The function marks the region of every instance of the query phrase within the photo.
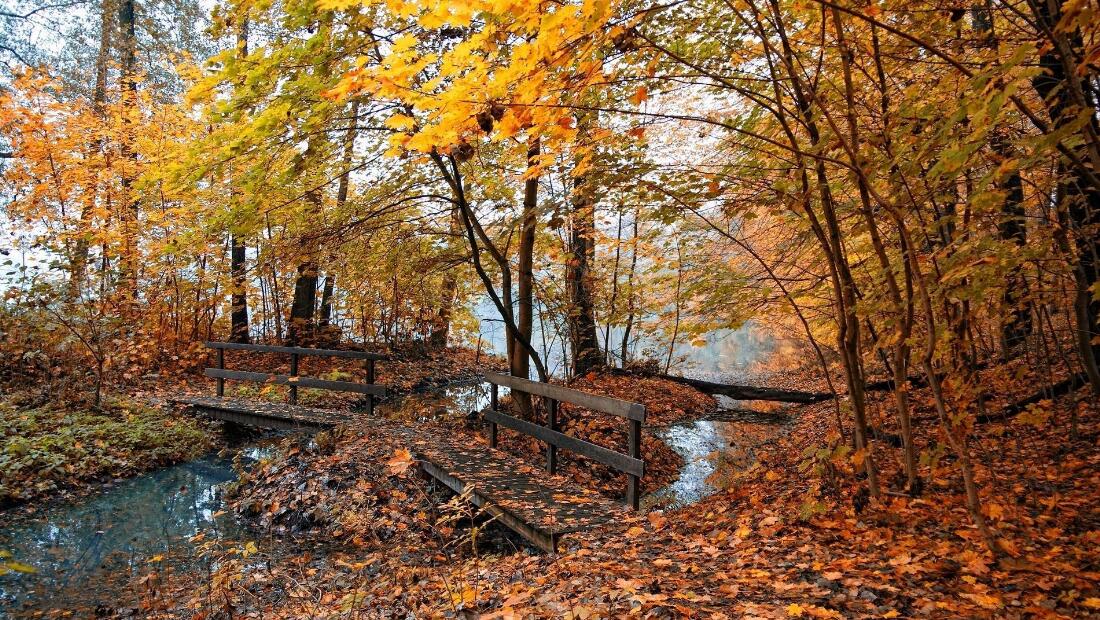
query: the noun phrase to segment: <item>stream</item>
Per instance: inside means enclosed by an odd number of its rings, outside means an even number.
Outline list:
[[[9,573],[0,577],[0,614],[92,606],[108,601],[114,608],[136,602],[136,594],[129,591],[132,577],[151,563],[165,562],[177,569],[199,568],[190,539],[200,532],[231,539],[248,537],[248,532],[224,511],[223,485],[237,478],[231,458],[212,454],[194,461],[174,465],[106,486],[96,494],[68,502],[46,502],[34,512],[9,510],[0,524],[0,548],[11,552],[14,558],[35,568],[34,574]],[[242,461],[253,462],[262,457],[264,448],[254,445],[238,449]]]
[[[195,553],[195,535],[253,543],[270,553],[272,546],[264,535],[238,522],[226,508],[225,485],[237,478],[232,461],[236,455],[246,468],[265,456],[267,440],[249,443],[222,452],[106,485],[96,493],[71,501],[42,502],[41,506],[0,512],[0,550],[10,551],[16,560],[34,567],[35,572],[0,574],[0,618],[59,609],[88,609],[104,603],[115,609],[137,605],[139,593],[134,591],[132,578],[155,564],[177,571],[208,569],[202,556]],[[643,499],[644,507],[669,509],[689,505],[724,487],[725,479],[755,462],[755,449],[783,431],[782,416],[754,414],[741,408],[741,404],[721,397],[715,418],[654,429],[686,461],[678,479]],[[464,416],[489,404],[485,384],[455,384],[408,396],[379,406],[379,414],[405,420]],[[742,374],[726,367],[725,372],[703,372],[704,376],[726,379]],[[283,542],[278,545],[293,554],[293,546]]]
[[[752,466],[756,460],[756,450],[771,441],[784,431],[788,423],[786,416],[758,413],[741,407],[740,403],[719,396],[719,409],[712,419],[699,420],[655,429],[655,433],[683,458],[684,464],[676,480],[643,498],[643,508],[677,509],[694,503],[728,486],[736,475]]]

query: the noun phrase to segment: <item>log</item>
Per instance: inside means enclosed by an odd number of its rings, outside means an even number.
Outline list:
[[[995,413],[977,416],[977,423],[988,423],[1008,420],[1025,411],[1028,407],[1041,401],[1070,393],[1087,385],[1088,379],[1086,373],[1079,373],[1052,385],[1044,387],[1036,393],[1006,407]]]
[[[821,402],[832,398],[832,394],[817,392],[810,392],[743,385],[729,384],[724,384],[689,378],[658,373],[649,376],[687,385],[707,394],[727,396],[736,400],[760,400],[798,403],[803,404]],[[621,369],[612,369],[612,373],[627,375],[635,374]]]

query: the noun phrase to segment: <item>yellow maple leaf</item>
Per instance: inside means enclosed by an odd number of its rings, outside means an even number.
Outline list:
[[[413,128],[415,121],[412,117],[402,114],[395,114],[384,121],[386,127],[400,131],[407,131]]]
[[[801,617],[804,612],[804,608],[797,604],[793,603],[788,605],[786,609],[787,615],[790,617]]]
[[[397,449],[394,453],[393,457],[387,461],[387,466],[391,474],[398,475],[402,475],[416,462],[410,451],[406,449]]]

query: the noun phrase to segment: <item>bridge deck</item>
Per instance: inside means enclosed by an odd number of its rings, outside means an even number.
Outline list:
[[[171,402],[191,407],[194,411],[213,419],[274,429],[329,428],[352,421],[353,417],[344,412],[321,409],[255,399],[198,396],[173,398]]]
[[[427,426],[414,427],[371,417],[368,433],[378,437],[395,439],[403,444],[417,457],[422,470],[457,493],[470,492],[471,501],[543,550],[555,551],[560,536],[594,528],[626,517],[629,513],[625,506],[575,484],[562,476],[552,475],[500,450]],[[252,399],[216,397],[180,397],[171,401],[189,407],[195,412],[211,418],[267,428],[289,429],[300,428],[326,428],[354,421],[353,416],[347,413]]]

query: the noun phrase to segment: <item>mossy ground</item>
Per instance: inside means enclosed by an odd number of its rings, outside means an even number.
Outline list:
[[[217,435],[204,423],[199,420],[150,407],[130,399],[108,399],[100,409],[75,408],[52,404],[22,407],[10,398],[0,401],[0,507],[13,505],[53,495],[61,491],[76,489],[90,482],[126,477],[161,466],[195,458],[212,449]]]

